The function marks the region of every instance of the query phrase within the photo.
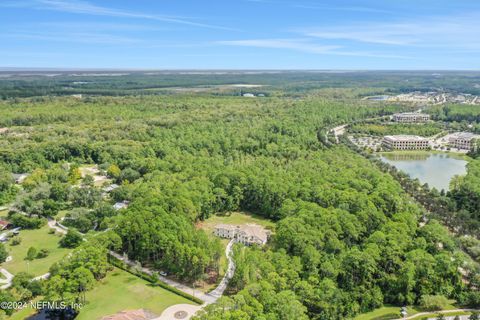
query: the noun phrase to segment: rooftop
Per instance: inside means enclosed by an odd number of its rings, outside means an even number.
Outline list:
[[[252,236],[254,236],[262,240],[262,241],[266,241],[268,236],[268,235],[264,228],[258,225],[254,224],[247,224],[243,226],[242,225],[241,230],[244,231],[247,235]]]
[[[459,132],[452,135],[452,138],[459,139],[467,139],[480,138],[480,135],[475,134],[468,132]]]
[[[396,113],[395,116],[400,116],[398,115],[405,116],[413,116],[417,115],[428,116],[428,114],[426,114],[418,112],[408,112],[404,113]]]
[[[388,135],[383,138],[393,141],[425,141],[426,139],[422,137],[413,135]]]
[[[232,225],[226,224],[219,224],[215,226],[215,228],[222,229],[230,230],[234,230],[239,228],[239,226]]]
[[[264,242],[268,239],[269,232],[265,230],[262,226],[256,224],[246,223],[248,224],[240,225],[220,224],[216,225],[216,229],[232,230],[236,230],[241,233],[245,233],[248,237],[252,236],[257,238]]]

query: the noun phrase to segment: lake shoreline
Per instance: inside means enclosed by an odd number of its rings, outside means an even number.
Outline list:
[[[396,167],[400,171],[404,172],[409,175],[412,179],[418,179],[422,184],[426,183],[432,188],[448,191],[450,188],[450,182],[456,176],[462,176],[467,174],[467,166],[471,158],[463,154],[445,152],[431,151],[395,151],[393,152],[386,152],[376,153],[379,159],[384,162]]]

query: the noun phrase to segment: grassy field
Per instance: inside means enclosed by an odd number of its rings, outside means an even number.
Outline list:
[[[26,319],[30,316],[34,315],[34,314],[38,311],[30,307],[30,304],[29,306],[20,310],[19,310],[14,313],[9,317],[7,317],[7,319],[12,320],[22,320]],[[37,298],[32,301],[35,301],[40,300],[40,298]]]
[[[240,225],[248,223],[252,223],[257,224],[263,226],[268,229],[274,229],[275,223],[269,220],[254,214],[242,212],[231,212],[220,215],[216,215],[212,216],[206,220],[198,224],[197,227],[204,230],[211,235],[216,225],[221,224],[225,224]]]
[[[395,319],[400,317],[400,308],[396,306],[386,306],[375,310],[371,312],[362,314],[354,318],[356,320],[384,320]]]
[[[385,307],[379,308],[367,313],[361,314],[354,318],[354,320],[387,320],[396,319],[400,318],[400,311],[401,307],[397,306],[386,305]],[[408,316],[412,316],[419,313],[424,312],[420,307],[408,306],[407,308]],[[444,310],[452,310],[458,308],[453,305],[454,301],[452,300],[445,308]],[[424,317],[434,317],[437,315],[434,311],[431,314],[417,317],[421,319]],[[463,315],[466,313],[452,313],[451,315]]]
[[[192,302],[160,287],[152,287],[148,282],[119,269],[114,269],[114,271],[109,273],[95,288],[87,293],[87,304],[82,308],[77,320],[91,320],[98,319],[104,316],[116,313],[120,311],[127,310],[146,309],[156,314],[160,315],[167,307],[177,304],[193,304]]]
[[[62,258],[71,250],[59,247],[60,236],[53,234],[49,234],[49,230],[48,226],[45,226],[40,229],[34,230],[21,230],[19,235],[22,240],[20,244],[15,246],[11,246],[11,241],[7,243],[6,248],[13,259],[11,261],[3,263],[2,266],[3,267],[13,274],[24,271],[28,271],[31,275],[38,276],[47,273],[52,264],[62,259]],[[33,260],[28,262],[28,267],[25,258],[30,247],[34,247],[38,250],[43,249],[48,249],[50,252],[47,257]]]

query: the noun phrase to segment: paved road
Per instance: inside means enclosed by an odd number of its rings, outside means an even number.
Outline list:
[[[228,267],[225,276],[217,287],[217,288],[210,292],[209,295],[216,297],[217,299],[221,297],[227,287],[230,280],[233,276],[235,271],[235,264],[232,255],[232,249],[234,242],[233,238],[227,245],[225,254],[226,254],[228,261]]]
[[[2,273],[5,278],[6,279],[0,279],[0,284],[2,284],[0,287],[0,289],[6,289],[10,287],[11,285],[12,280],[14,276],[13,274],[9,273],[6,269],[2,268],[0,268],[0,273]]]
[[[470,309],[456,309],[452,310],[448,310],[440,311],[436,312],[439,313],[447,315],[450,313],[459,312],[471,312],[478,311],[480,310]],[[433,314],[431,313],[433,312],[421,312],[423,313],[418,313],[414,315],[406,317],[407,318],[400,318],[394,320],[407,320],[420,318],[420,317]],[[460,316],[461,320],[468,319],[468,316]],[[448,316],[445,318],[449,320],[454,318],[454,316],[448,317]],[[436,319],[436,317],[431,317],[433,318],[428,318],[431,319]]]
[[[201,306],[192,305],[188,304],[178,304],[169,307],[162,312],[161,316],[153,319],[151,320],[172,320],[176,319],[175,315],[180,312],[183,313],[181,320],[188,320],[200,310],[202,309],[203,305]]]
[[[48,226],[56,231],[60,233],[65,234],[67,233],[67,229],[66,231],[65,228],[60,228],[62,227],[58,226],[56,220],[52,219],[53,218],[48,218]]]
[[[44,274],[33,278],[32,281],[45,280],[49,278],[50,277],[50,273],[48,272]]]

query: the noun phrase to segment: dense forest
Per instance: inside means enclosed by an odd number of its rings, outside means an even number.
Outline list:
[[[195,227],[196,223],[217,213],[240,210],[252,212],[276,222],[275,233],[266,248],[235,246],[236,271],[229,288],[229,296],[206,308],[200,319],[346,319],[389,303],[397,305],[418,304],[424,297],[439,295],[475,306],[479,304],[477,265],[461,250],[462,246],[435,218],[421,224],[425,209],[412,200],[395,178],[361,155],[343,145],[334,145],[324,140],[324,133],[334,125],[398,112],[399,107],[359,100],[350,90],[321,89],[300,98],[271,96],[255,99],[226,96],[182,94],[162,96],[147,95],[133,96],[40,97],[9,99],[0,102],[0,199],[3,204],[14,203],[9,218],[25,228],[37,228],[62,211],[67,211],[65,223],[90,237],[84,244],[76,230],[66,236],[64,246],[77,247],[71,257],[51,267],[52,277],[40,288],[32,287],[27,279],[17,285],[35,295],[43,294],[52,300],[81,298],[108,270],[107,249],[125,252],[130,258],[166,271],[185,281],[201,280],[209,270],[218,268],[218,261],[223,252],[218,240]],[[90,176],[80,177],[80,167],[94,164],[120,187],[104,198]],[[478,194],[476,167],[472,164],[467,177],[462,184]],[[15,185],[11,173],[28,173],[20,191]],[[465,203],[465,210],[478,213],[478,201],[471,197],[471,203]],[[128,209],[112,210],[112,203],[128,200]]]
[[[262,93],[267,95],[294,96],[299,97],[322,88],[362,88],[368,90],[358,95],[395,94],[416,91],[424,92],[442,90],[480,95],[478,72],[446,72],[436,73],[421,71],[400,72],[394,71],[379,71],[375,72],[353,71],[336,72],[332,71],[233,71],[229,70],[219,71],[83,71],[65,71],[59,70],[31,72],[9,71],[0,71],[0,100],[21,97],[82,94],[110,96],[146,95],[169,95],[194,89],[196,93],[202,92],[206,95],[240,95],[244,92]],[[227,87],[236,84],[246,84],[261,85],[257,87]]]

